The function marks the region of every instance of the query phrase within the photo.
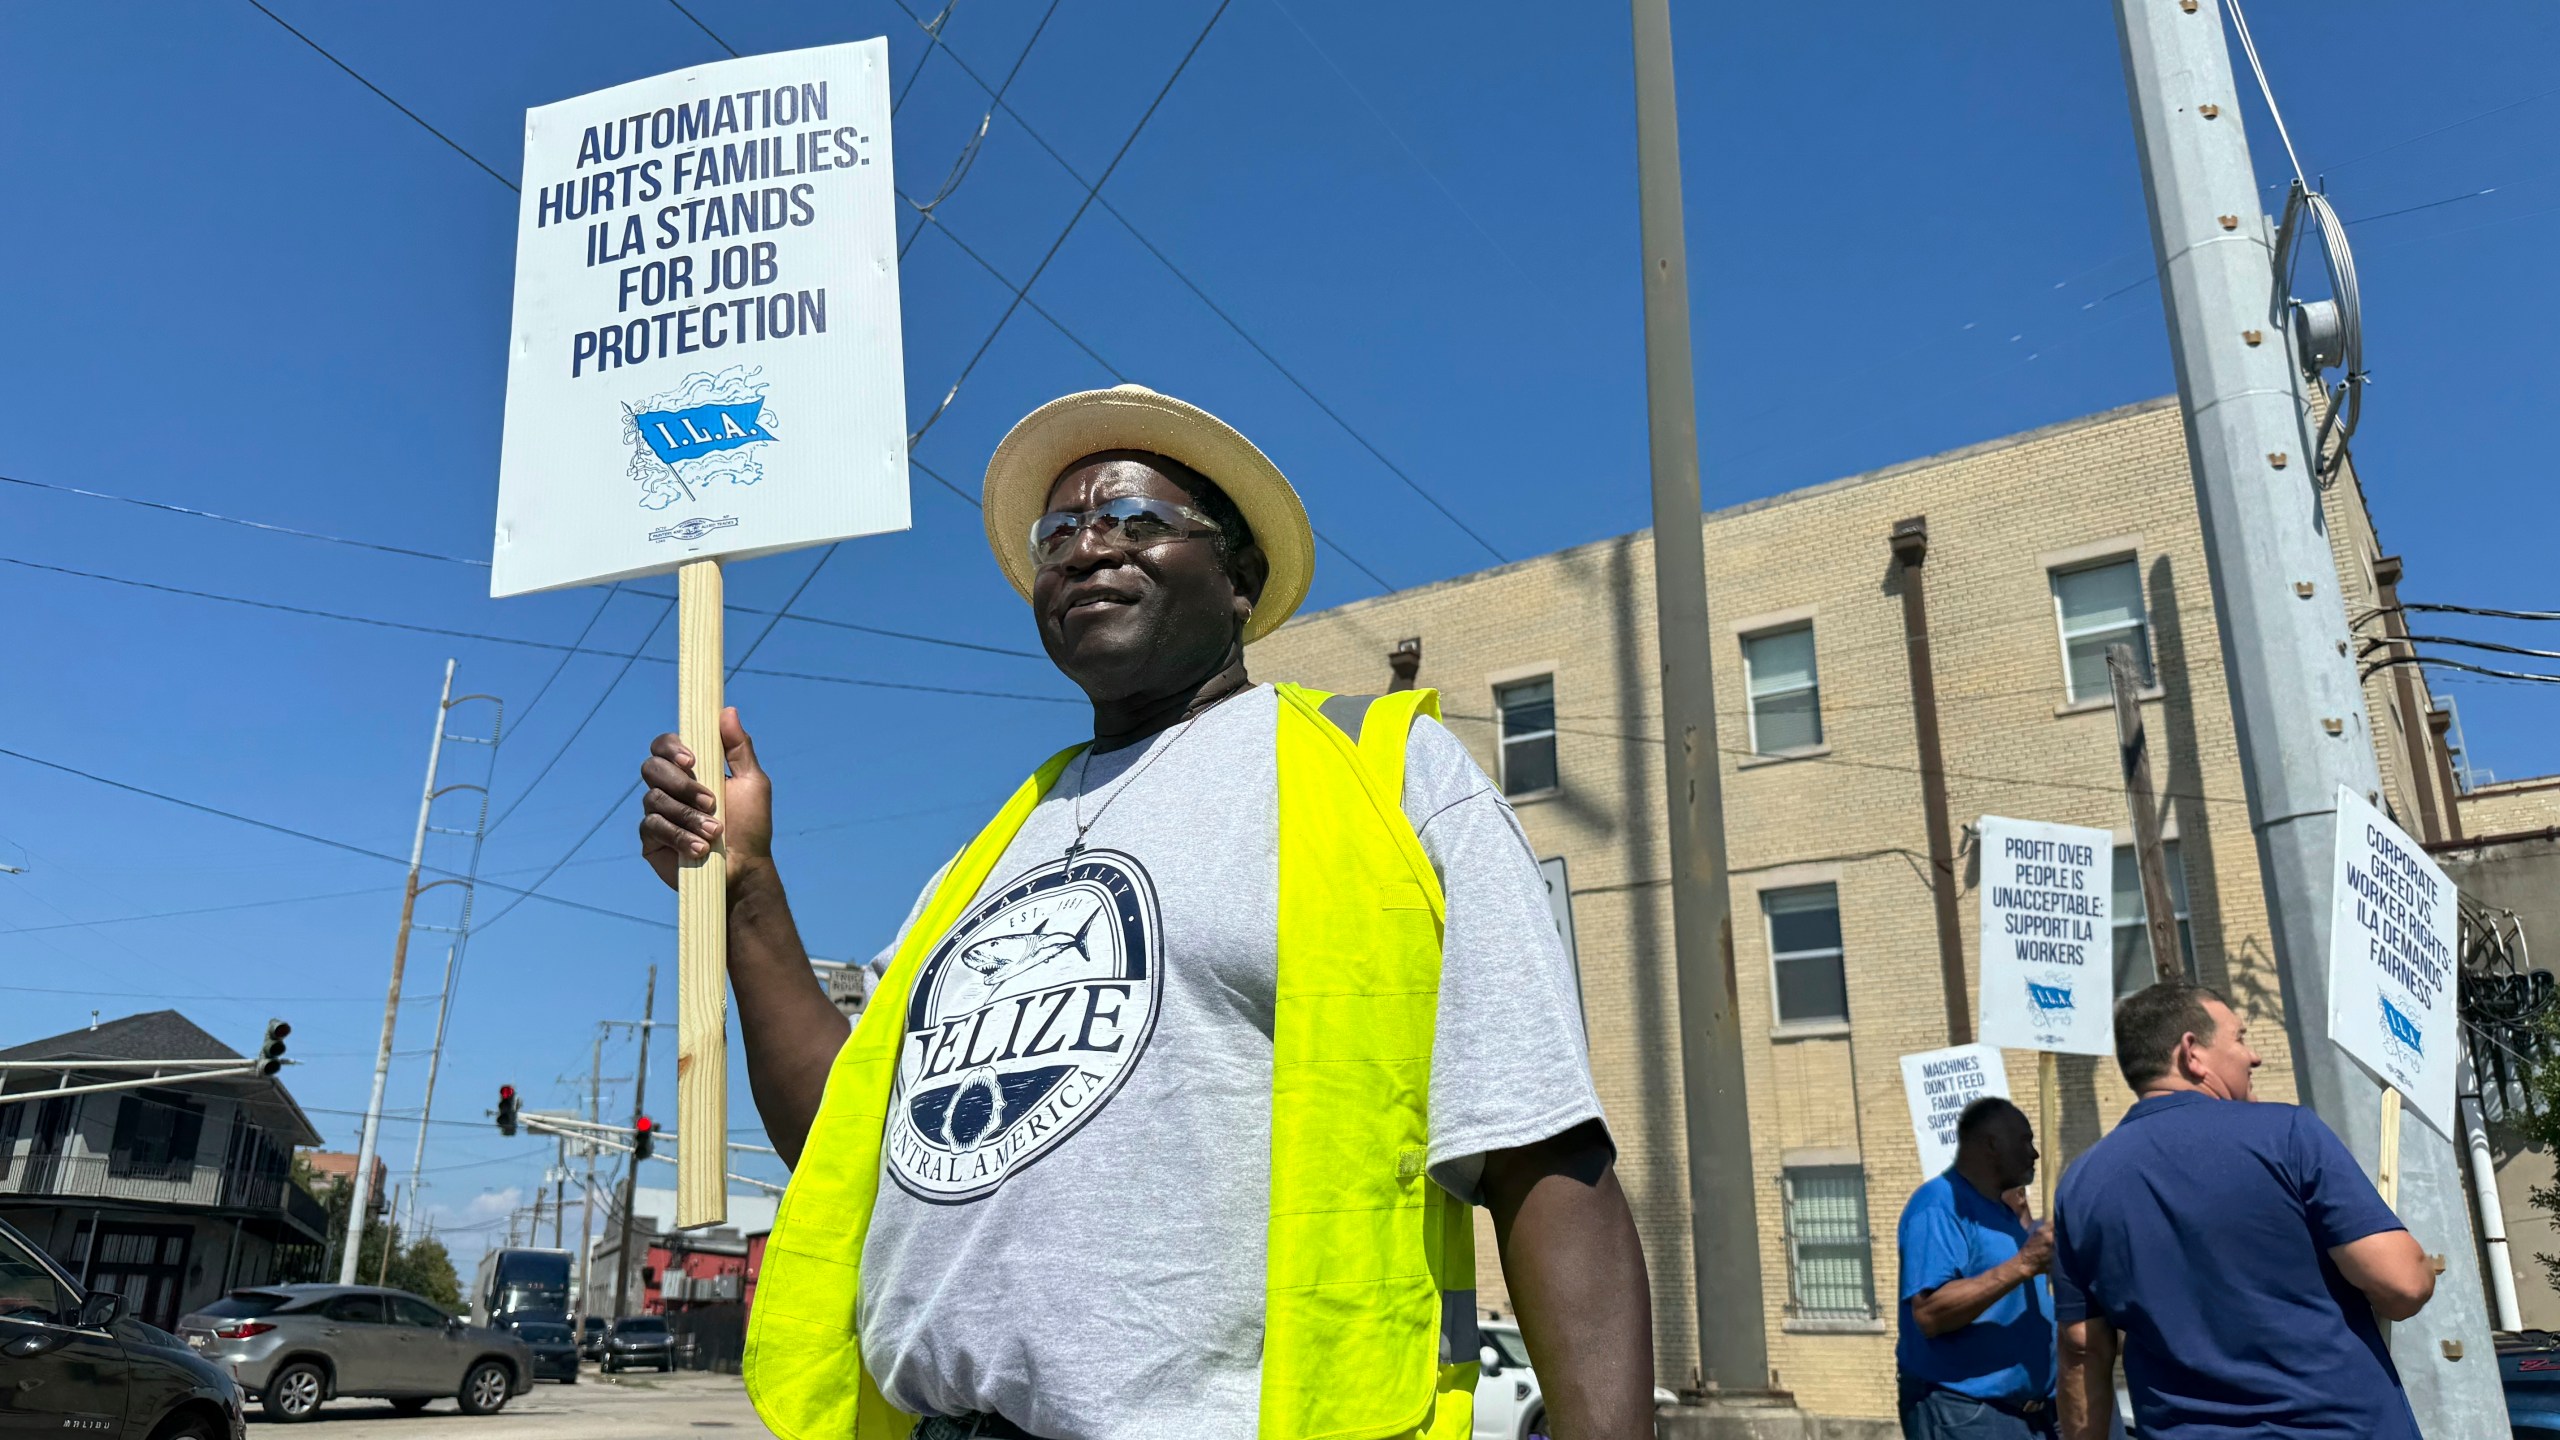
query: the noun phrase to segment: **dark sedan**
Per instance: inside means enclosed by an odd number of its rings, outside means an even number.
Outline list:
[[[665,1371],[673,1369],[673,1354],[670,1334],[663,1316],[632,1316],[614,1321],[607,1338],[601,1366],[606,1373],[616,1373],[627,1368],[642,1367]]]
[[[170,1334],[126,1316],[124,1296],[108,1292],[84,1292],[65,1271],[4,1222],[0,1222],[0,1436],[78,1434],[158,1440],[241,1440],[245,1433],[241,1390],[231,1377],[191,1354]]]
[[[557,1321],[528,1320],[513,1323],[510,1327],[532,1353],[532,1373],[535,1379],[547,1379],[575,1385],[579,1379],[580,1352],[569,1326]]]

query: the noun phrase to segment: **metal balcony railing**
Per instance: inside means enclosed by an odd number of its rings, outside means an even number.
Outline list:
[[[126,1157],[90,1154],[52,1155],[37,1153],[0,1162],[0,1195],[114,1201],[207,1209],[234,1209],[280,1213],[315,1233],[326,1231],[326,1210],[291,1180],[290,1174],[210,1163],[174,1164],[145,1162]]]

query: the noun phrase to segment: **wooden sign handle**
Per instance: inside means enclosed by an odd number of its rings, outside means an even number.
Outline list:
[[[2402,1097],[2396,1086],[2385,1085],[2381,1100],[2376,1178],[2376,1187],[2385,1204],[2396,1212],[2400,1168]]]
[[[2041,1154],[2038,1166],[2041,1200],[2038,1217],[2050,1223],[2053,1216],[2053,1198],[2061,1152],[2057,1134],[2058,1110],[2057,1058],[2054,1051],[2039,1051],[2040,1124],[2037,1137]]]
[[[727,1079],[726,1007],[726,857],[724,841],[715,840],[701,859],[682,863],[679,870],[678,1165],[677,1227],[684,1230],[726,1221]],[[725,809],[725,751],[719,725],[723,702],[723,573],[718,559],[687,562],[679,571],[678,689],[680,738],[695,758],[696,777],[714,796],[715,816]]]

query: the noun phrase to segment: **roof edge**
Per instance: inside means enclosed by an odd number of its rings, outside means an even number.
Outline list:
[[[2134,402],[1790,490],[1701,512],[1702,523],[1743,516],[2046,440],[2175,407],[2179,399],[2174,393]],[[1439,589],[1472,583],[1545,563],[1621,545],[1652,532],[1650,526],[1615,535],[1346,602],[1320,610],[1301,612],[1272,633],[1276,635],[1321,619],[1358,612],[1388,602]]]

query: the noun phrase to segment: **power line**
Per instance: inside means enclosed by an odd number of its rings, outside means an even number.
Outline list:
[[[442,131],[375,84],[327,49],[284,20],[259,0],[246,0],[250,5],[422,128],[512,192],[520,193],[520,187]]]
[[[1,746],[1,755],[102,785],[267,831],[373,859],[406,866],[406,858],[190,800]],[[537,897],[558,905],[664,929],[674,929],[673,924],[544,894]],[[535,898],[533,892],[482,878],[475,882],[522,898]],[[458,873],[427,866],[438,876],[460,879]]]
[[[1035,286],[1116,170],[1227,9],[1233,0],[1220,0],[1216,8],[1094,184],[1085,188],[1085,195],[1022,287],[1024,293]],[[1023,301],[1018,293],[964,366],[943,399],[907,439],[912,449],[941,417]]]
[[[606,587],[597,606],[577,636],[572,639],[570,651],[563,653],[560,659],[515,720],[515,726],[520,727],[546,696],[599,621],[621,587],[617,582]]]
[[[1098,204],[1196,298],[1339,428],[1415,493],[1501,563],[1509,558],[1406,472],[1293,372],[1099,192],[1111,174],[1107,167],[1099,180],[1090,182],[1014,108],[999,98],[994,102],[1085,191],[1088,203]],[[947,44],[942,46],[969,79],[992,97],[998,94]],[[911,19],[917,18],[905,0],[895,0]],[[1355,560],[1354,566],[1378,578]],[[1382,588],[1393,589],[1380,579]]]
[[[30,488],[113,502],[214,521],[240,527],[372,551],[487,569],[488,561],[315,532],[168,503],[108,493],[0,473],[0,481]]]
[[[485,569],[490,568],[487,561],[393,546],[371,541],[316,532],[182,506],[0,474],[0,482],[159,510],[297,538]],[[787,618],[802,623],[930,645],[1031,659],[1043,658],[1025,650],[861,624],[822,616],[793,614]],[[732,603],[723,605],[726,612],[764,616],[775,612]],[[632,587],[630,593],[671,601],[675,598],[662,592]],[[607,586],[606,599],[626,588],[622,581]],[[529,714],[540,695],[524,711]]]
[[[570,862],[623,808],[642,786],[638,781],[628,786],[578,839],[516,899],[509,902],[479,927],[484,933],[529,898]],[[745,663],[773,632],[781,619],[814,581],[841,545],[841,541],[830,543],[759,634],[727,671],[728,679],[742,673],[767,673],[745,671]]]
[[[920,215],[918,226],[901,244],[898,253],[902,261],[926,221],[935,219],[935,208],[953,194],[972,169],[982,147],[998,105],[1042,36],[1059,6],[1060,0],[1052,0],[996,90],[971,140],[966,143],[931,200],[919,204],[911,199],[906,200]]]
[[[710,37],[733,57],[737,57],[738,52],[731,48],[701,20],[679,0],[669,0],[670,4],[682,15],[704,34]]]
[[[487,828],[486,833],[495,833],[542,783],[601,711],[675,611],[675,603],[670,601],[662,610],[650,629],[624,659],[624,663],[587,712],[535,775]]]
[[[2399,609],[2430,613],[2446,613],[2525,621],[2560,621],[2560,611],[2534,611],[2476,607],[2445,603],[2403,602]]]
[[[1024,130],[1068,172],[1085,192],[1085,198],[1040,263],[1026,280],[1017,284],[965,242],[939,215],[934,208],[942,199],[947,198],[949,181],[943,194],[938,195],[934,201],[919,204],[901,190],[896,193],[918,211],[924,221],[929,221],[969,257],[983,268],[1007,290],[1011,297],[1007,307],[988,336],[954,382],[944,399],[909,438],[910,463],[948,490],[975,506],[979,504],[977,498],[913,457],[912,450],[957,395],[959,389],[1009,320],[1016,307],[1027,305],[1050,325],[1104,369],[1116,382],[1125,378],[1125,373],[1105,358],[1089,343],[1031,298],[1030,291],[1076,226],[1087,206],[1098,203],[1144,244],[1148,243],[1129,224],[1125,217],[1120,216],[1101,196],[1100,189],[1143,130],[1155,111],[1198,49],[1225,10],[1227,0],[1221,0],[1219,8],[1212,16],[1156,97],[1111,162],[1105,169],[1100,180],[1087,184],[1078,173],[1024,122],[1020,114],[1004,101],[1004,92],[1011,84],[1013,73],[1017,72],[1030,50],[1030,44],[1037,41],[1040,32],[1036,30],[1015,63],[1013,72],[1009,72],[1001,85],[990,87],[955,52],[950,52],[954,63],[959,65],[972,81],[990,96],[990,116],[996,108],[1001,108],[1023,126]],[[1311,523],[1310,528],[1315,537],[1383,590],[1392,591],[1395,587],[1367,565]],[[935,49],[950,50],[942,39],[940,29],[951,13],[951,7],[947,6],[928,24],[911,9],[906,10],[910,19],[915,21],[928,35],[930,42],[926,59]],[[1149,249],[1188,286],[1191,282],[1166,257],[1149,245]],[[1194,286],[1195,293],[1234,328],[1236,323]],[[1339,416],[1335,414],[1334,419],[1366,447],[1369,443],[1352,430]],[[738,52],[714,32],[711,38],[733,56]],[[1284,375],[1289,373],[1265,350],[1263,355],[1277,368],[1281,368]],[[1369,450],[1392,470],[1396,468],[1371,446]],[[974,156],[976,141],[963,154]],[[1247,343],[1255,344],[1258,351],[1262,348],[1246,334]],[[1293,384],[1298,384],[1302,391],[1307,389],[1290,375]],[[1048,19],[1045,13],[1041,25],[1044,29]],[[1410,486],[1415,483],[1408,477],[1403,477]],[[983,139],[984,127],[983,121],[979,137]],[[1322,408],[1323,402],[1319,399],[1315,402]],[[917,73],[921,72],[922,64],[920,60]],[[1315,399],[1312,392],[1308,390],[1309,398]],[[1504,558],[1496,550],[1497,559]],[[1239,334],[1244,334],[1240,327],[1236,327]],[[906,251],[902,245],[901,257]],[[900,0],[903,9],[905,0]],[[914,81],[911,73],[910,84]],[[1461,521],[1461,529],[1466,528]]]
[[[2382,670],[2404,665],[2449,669],[2508,681],[2560,685],[2560,675],[2510,671],[2442,657],[2415,655],[2391,657],[2362,667],[2359,677],[2368,677]]]
[[[624,652],[576,647],[555,642],[392,620],[224,594],[0,556],[0,564],[208,601],[407,632],[548,651],[626,659]],[[789,671],[748,669],[734,672],[849,686],[1043,703],[1079,703],[1062,697]],[[769,615],[765,635],[785,616],[785,612],[754,612]],[[674,664],[672,658],[646,655],[638,657],[657,664]]]

